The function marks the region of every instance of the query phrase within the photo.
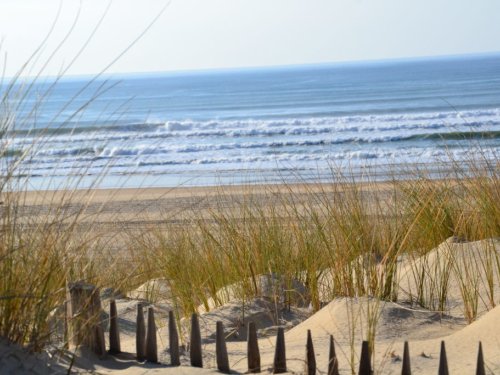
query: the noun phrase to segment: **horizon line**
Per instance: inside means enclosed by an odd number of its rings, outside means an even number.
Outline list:
[[[37,78],[49,79],[51,78],[74,79],[86,79],[93,78],[100,75],[99,80],[104,79],[126,77],[137,77],[167,75],[190,75],[216,73],[228,73],[242,71],[274,70],[304,68],[311,67],[346,66],[363,65],[398,63],[420,61],[445,60],[450,59],[492,57],[500,56],[500,51],[489,51],[487,52],[479,52],[452,54],[416,56],[410,57],[398,57],[350,60],[343,60],[319,62],[280,64],[227,67],[199,68],[187,69],[178,69],[151,71],[110,72],[94,73],[70,74],[62,76],[54,75],[41,75]],[[35,76],[21,76],[20,79],[25,79],[36,78]],[[10,79],[14,77],[3,77],[6,79]]]

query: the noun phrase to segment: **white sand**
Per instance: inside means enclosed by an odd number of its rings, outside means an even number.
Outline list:
[[[294,309],[282,323],[289,328],[285,334],[288,368],[293,373],[303,373],[307,330],[311,330],[315,347],[318,369],[325,373],[327,367],[329,335],[334,335],[341,373],[348,374],[352,365],[357,373],[361,341],[367,337],[371,319],[376,330],[375,367],[377,372],[385,374],[400,374],[404,340],[409,340],[413,374],[437,374],[441,339],[445,340],[450,374],[475,374],[478,342],[482,341],[488,374],[500,373],[500,307],[493,308],[487,295],[489,290],[484,283],[484,267],[476,262],[475,253],[482,251],[500,251],[499,241],[485,241],[466,243],[459,243],[449,240],[430,253],[425,259],[406,260],[402,262],[399,274],[401,289],[400,296],[401,302],[396,303],[380,301],[372,298],[338,298],[307,319],[307,309]],[[227,342],[231,368],[238,373],[246,372],[246,343],[240,333],[245,331],[243,325],[238,332],[238,321],[244,325],[248,319],[258,320],[262,366],[263,372],[270,372],[274,355],[275,338],[273,328],[275,324],[273,308],[263,298],[246,302],[245,310],[247,314],[245,321],[241,321],[242,303],[234,300],[221,307],[200,316],[202,331],[205,370],[189,367],[188,351],[184,352],[181,368],[137,364],[133,358],[119,360],[112,358],[101,361],[93,361],[92,368],[101,374],[193,374],[216,373],[214,334],[216,320],[224,321],[226,327],[233,328],[237,331]],[[479,319],[469,325],[463,315],[464,307],[461,301],[461,277],[452,272],[449,280],[448,309],[442,314],[409,304],[415,284],[411,274],[410,261],[415,267],[425,263],[428,267],[442,266],[448,252],[454,252],[456,261],[452,266],[458,272],[467,272],[476,278],[480,297],[478,304]],[[122,348],[129,352],[135,352],[135,315],[137,299],[123,299],[118,301],[118,307],[122,332]],[[155,304],[161,362],[168,363],[166,320],[169,307],[168,294],[163,286],[163,297]],[[499,278],[495,278],[493,302],[500,302]],[[84,367],[90,365],[84,361],[79,363]],[[156,281],[152,284],[158,287],[160,283]],[[187,331],[181,334],[187,338]],[[134,297],[141,297],[140,293]]]
[[[256,320],[259,330],[262,370],[267,373],[271,370],[274,352],[276,326],[281,325],[288,329],[285,334],[288,368],[291,373],[303,373],[307,330],[311,330],[315,347],[318,369],[324,374],[327,368],[329,335],[334,335],[341,373],[349,374],[351,367],[357,372],[361,341],[367,338],[370,328],[376,331],[374,362],[376,372],[386,374],[400,374],[403,341],[409,340],[413,374],[437,374],[441,339],[446,342],[450,374],[475,374],[478,343],[482,341],[488,374],[500,373],[500,308],[492,305],[500,303],[499,267],[492,267],[496,280],[490,289],[485,274],[487,268],[476,255],[480,252],[493,254],[500,250],[500,241],[496,240],[461,243],[448,240],[423,258],[402,260],[398,273],[400,289],[398,303],[385,302],[372,298],[337,298],[313,315],[305,307],[292,307],[289,312],[275,309],[275,302],[265,297],[243,302],[235,299],[200,316],[205,369],[189,368],[188,351],[182,348],[181,368],[137,363],[132,353],[100,360],[89,354],[80,354],[74,369],[83,372],[132,375],[147,374],[205,374],[216,373],[214,333],[217,319],[224,322],[228,336],[227,344],[231,368],[238,373],[246,372],[246,355],[245,326],[249,320]],[[169,363],[167,324],[168,311],[173,308],[167,283],[163,280],[153,280],[117,301],[123,352],[135,353],[135,324],[137,304],[145,299],[153,299],[158,330],[159,360],[163,363]],[[430,284],[444,268],[450,271],[446,310],[442,313],[431,311],[410,302],[415,300],[416,283],[413,270],[423,268],[427,270],[424,282]],[[464,318],[463,286],[472,286],[478,291],[477,309],[479,318],[469,325]],[[41,359],[20,352],[19,357],[32,367],[47,368]],[[181,336],[187,342],[189,322],[183,322]],[[108,300],[103,300],[104,309],[108,309]],[[6,345],[0,345],[2,351]]]

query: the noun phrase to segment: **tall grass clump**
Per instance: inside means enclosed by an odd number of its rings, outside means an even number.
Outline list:
[[[249,299],[261,294],[259,283],[261,275],[278,275],[292,291],[294,281],[306,286],[302,296],[316,311],[325,302],[337,297],[371,296],[383,300],[395,301],[402,298],[434,311],[446,311],[450,278],[459,276],[463,287],[463,297],[469,321],[475,317],[479,283],[489,286],[488,306],[495,306],[494,286],[498,279],[498,257],[495,251],[477,253],[477,271],[469,275],[460,271],[464,266],[452,250],[431,252],[447,240],[451,244],[467,240],[489,239],[498,236],[498,203],[494,200],[498,193],[498,176],[480,162],[472,163],[467,173],[457,176],[458,170],[447,170],[454,178],[435,179],[405,171],[408,178],[376,182],[368,178],[361,184],[350,175],[332,171],[332,183],[305,183],[296,185],[286,184],[243,188],[243,194],[235,195],[221,189],[204,197],[204,209],[195,208],[191,214],[185,213],[182,223],[166,221],[155,229],[141,235],[142,244],[135,239],[134,251],[143,264],[142,274],[165,278],[171,285],[173,295],[186,313],[195,311],[200,304],[206,309],[221,305],[231,298]],[[412,290],[401,290],[401,274],[411,279]],[[486,275],[484,280],[475,280],[479,274]]]
[[[406,255],[412,262],[411,273],[415,288],[410,293],[412,301],[423,307],[443,312],[447,312],[449,283],[459,284],[464,306],[464,317],[470,322],[476,319],[479,301],[486,299],[484,305],[490,308],[495,306],[494,289],[500,275],[495,265],[499,262],[499,255],[495,247],[493,239],[497,238],[500,232],[498,225],[498,195],[500,191],[496,161],[479,157],[460,163],[454,162],[451,169],[446,170],[446,177],[435,180],[424,177],[414,180],[401,183],[404,199],[403,211],[407,217],[413,218],[407,233],[413,248]],[[484,239],[480,250],[468,253],[461,244]],[[487,297],[482,291],[485,285]]]
[[[11,79],[2,79],[0,86],[0,286],[0,336],[34,350],[40,350],[54,339],[54,319],[64,319],[64,308],[66,301],[66,286],[69,281],[84,280],[101,286],[98,268],[99,263],[95,256],[101,244],[99,232],[93,230],[96,223],[87,220],[85,211],[91,200],[93,190],[106,170],[84,189],[79,189],[88,169],[93,166],[80,167],[62,182],[53,181],[48,175],[43,185],[56,190],[31,191],[32,169],[37,162],[37,154],[57,130],[68,126],[75,117],[82,114],[102,91],[102,84],[85,104],[76,109],[74,113],[62,117],[63,110],[71,105],[81,93],[69,99],[59,113],[46,128],[38,128],[38,111],[53,92],[62,76],[58,76],[52,80],[44,78],[42,84],[41,71],[30,78],[21,77],[35,69],[32,65],[40,59],[41,50],[37,50],[26,65]]]
[[[99,171],[94,171],[95,178],[84,180],[87,173],[95,165],[91,162],[84,166],[71,168],[71,174],[61,181],[49,175],[43,181],[43,187],[33,185],[32,167],[37,165],[37,154],[46,148],[49,140],[62,129],[71,130],[72,124],[85,117],[86,112],[100,96],[113,87],[101,76],[144,36],[164,12],[169,3],[164,4],[154,17],[132,41],[93,77],[82,83],[75,93],[65,99],[46,126],[40,126],[39,121],[45,105],[74,64],[83,54],[101,26],[111,8],[109,4],[83,43],[73,55],[67,56],[57,75],[51,78],[47,76],[47,69],[61,52],[76,29],[80,17],[81,7],[69,27],[51,51],[47,49],[48,42],[56,39],[55,30],[62,15],[62,2],[52,25],[38,46],[11,78],[5,77],[6,65],[0,80],[0,336],[37,351],[52,343],[62,347],[64,343],[56,326],[65,318],[67,284],[76,281],[84,281],[100,287],[123,287],[128,279],[133,279],[133,272],[128,265],[115,263],[116,257],[109,248],[116,242],[116,232],[99,226],[99,213],[105,203],[95,205],[92,200],[95,190],[108,171],[111,162],[102,164]],[[120,118],[119,109],[108,121]],[[108,272],[116,264],[117,273]]]

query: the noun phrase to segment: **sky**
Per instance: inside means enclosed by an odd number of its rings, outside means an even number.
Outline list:
[[[104,69],[109,73],[146,72],[232,68],[355,61],[496,52],[500,51],[500,1],[496,0],[188,0],[63,0],[0,0],[0,67],[8,77],[17,73],[28,59],[32,63],[22,70],[24,75],[32,75],[41,71],[43,75],[53,75],[63,71],[68,75],[96,74]],[[156,20],[142,37],[134,43],[156,17]],[[30,57],[43,42],[43,47],[34,58]],[[102,17],[102,21],[92,37],[92,33]],[[45,43],[45,36],[52,31]]]

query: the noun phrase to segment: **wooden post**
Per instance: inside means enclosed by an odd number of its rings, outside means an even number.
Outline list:
[[[101,324],[98,324],[94,326],[95,337],[94,335],[95,340],[94,345],[94,353],[98,355],[100,357],[104,357],[106,354],[106,350],[104,334],[104,330]]]
[[[138,361],[145,361],[145,334],[146,336],[145,327],[145,322],[144,317],[143,306],[140,302],[137,306],[136,332],[136,356]]]
[[[315,354],[312,339],[311,330],[307,330],[306,354],[305,372],[309,375],[315,375],[316,373],[316,365]]]
[[[169,320],[168,324],[169,332],[169,346],[171,362],[171,366],[180,366],[179,343],[178,334],[176,325],[175,318],[173,311],[169,311]]]
[[[109,341],[110,345],[109,354],[117,354],[121,353],[121,347],[120,342],[119,329],[117,319],[117,314],[116,301],[111,299],[110,304],[110,309],[109,322],[110,326],[109,333]]]
[[[445,345],[445,341],[441,341],[441,349],[440,353],[439,366],[438,375],[449,375],[447,360]]]
[[[247,346],[248,373],[261,373],[261,363],[257,335],[256,327],[254,322],[248,322]]]
[[[146,359],[148,362],[157,363],[158,361],[158,356],[156,331],[156,327],[154,315],[154,311],[153,307],[149,307],[148,310],[147,334],[146,339]]]
[[[476,375],[486,375],[484,361],[482,346],[482,344],[483,343],[479,342],[479,347],[477,361]]]
[[[278,327],[277,337],[275,351],[273,371],[274,374],[285,373],[287,372],[286,359],[286,351],[285,346],[284,331],[283,327]]]
[[[230,374],[230,370],[227,350],[224,333],[224,329],[222,321],[217,321],[216,326],[216,355],[217,367],[219,371],[225,374]]]
[[[96,354],[100,356],[105,355],[105,350],[104,331],[102,326],[101,313],[101,305],[99,289],[92,285],[79,280],[78,282],[68,284],[69,304],[67,309],[68,319],[68,340],[74,346],[84,346],[89,348]]]
[[[193,313],[191,320],[191,329],[190,352],[190,356],[191,366],[196,367],[203,368],[202,350],[201,339],[201,335],[198,317],[196,313]]]
[[[405,341],[404,344],[403,360],[402,367],[402,375],[411,375],[411,366],[410,362],[409,345],[407,341]]]
[[[335,351],[334,340],[333,335],[330,335],[329,359],[328,368],[328,375],[339,375],[338,364],[338,360]]]
[[[359,375],[370,375],[372,374],[371,363],[369,346],[369,342],[367,341],[363,341],[362,344],[361,356],[360,360],[359,371]]]

